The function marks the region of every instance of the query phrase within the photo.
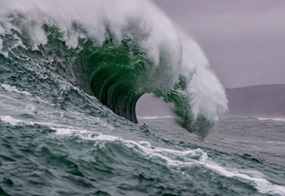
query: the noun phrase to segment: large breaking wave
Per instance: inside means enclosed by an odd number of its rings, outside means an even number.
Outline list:
[[[93,95],[103,104],[108,107],[115,113],[137,123],[135,109],[136,103],[141,96],[146,93],[152,93],[168,102],[173,103],[178,122],[189,131],[197,133],[201,138],[205,137],[209,130],[227,109],[227,101],[224,90],[215,75],[210,71],[208,61],[197,44],[174,27],[165,15],[149,1],[131,0],[118,1],[114,0],[87,0],[83,2],[78,0],[34,0],[18,1],[14,0],[0,1],[0,60],[16,63],[43,66],[67,80],[74,85]]]

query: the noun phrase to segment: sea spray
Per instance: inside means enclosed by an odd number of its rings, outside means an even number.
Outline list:
[[[22,59],[28,64],[41,64],[63,77],[86,92],[94,95],[105,105],[117,114],[137,123],[135,108],[137,100],[145,93],[152,93],[163,98],[167,102],[173,102],[178,122],[189,131],[197,133],[203,139],[212,127],[227,109],[227,101],[224,90],[217,78],[210,70],[208,61],[198,44],[173,26],[170,20],[150,1],[128,0],[124,2],[112,0],[104,1],[87,1],[83,3],[77,0],[67,1],[26,1],[22,3],[16,0],[0,2],[0,33],[1,53],[8,58]]]

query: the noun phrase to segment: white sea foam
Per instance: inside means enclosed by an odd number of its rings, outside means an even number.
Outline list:
[[[198,44],[178,30],[172,25],[170,20],[150,1],[146,0],[124,0],[124,2],[112,0],[85,0],[83,4],[81,0],[25,0],[25,2],[16,0],[0,1],[1,28],[7,33],[12,29],[20,31],[5,17],[13,11],[17,10],[26,17],[26,23],[31,39],[32,50],[37,50],[39,45],[43,45],[47,43],[47,38],[42,28],[43,24],[56,25],[63,34],[63,38],[68,46],[72,48],[77,47],[79,37],[85,36],[74,30],[72,24],[77,23],[86,30],[88,36],[91,36],[99,45],[104,40],[107,26],[114,37],[114,39],[118,44],[122,39],[124,34],[131,35],[147,54],[149,59],[153,62],[154,67],[163,66],[163,70],[167,70],[162,75],[164,77],[152,84],[152,88],[162,88],[171,89],[181,73],[185,75],[188,80],[189,84],[187,91],[191,99],[190,103],[194,117],[202,114],[212,121],[218,120],[223,113],[227,110],[227,101],[224,90],[214,74],[210,71],[208,61]],[[26,47],[19,37],[13,37],[19,41],[15,43],[13,47]],[[8,51],[2,51],[7,54]]]
[[[285,118],[256,118],[261,121],[265,121],[269,120],[278,121],[285,122]]]
[[[177,150],[160,147],[156,147],[152,145],[146,141],[139,141],[125,140],[119,137],[100,133],[96,133],[92,132],[84,131],[69,130],[68,133],[63,133],[68,135],[76,133],[78,137],[84,140],[90,140],[98,142],[118,142],[138,153],[141,154],[150,159],[156,159],[163,160],[160,164],[166,164],[177,172],[182,172],[178,168],[185,167],[191,167],[195,165],[201,166],[206,168],[218,174],[229,178],[233,178],[241,181],[246,182],[254,186],[260,193],[264,194],[281,195],[285,195],[285,187],[273,184],[267,180],[263,174],[257,171],[251,170],[245,170],[233,168],[229,168],[221,166],[212,160],[208,158],[207,153],[200,149]],[[101,143],[101,147],[105,144]],[[62,131],[57,132],[62,134]]]
[[[148,120],[155,119],[162,119],[171,118],[175,118],[172,116],[138,116],[139,119],[150,119]]]
[[[5,90],[10,92],[14,92],[26,95],[26,96],[30,96],[31,94],[29,92],[25,91],[21,91],[16,88],[16,87],[6,84],[4,84],[2,83],[1,85]]]
[[[59,129],[62,127],[68,128],[67,127],[69,126],[60,124],[50,122],[46,122],[36,121],[19,119],[8,115],[5,116],[0,116],[0,120],[4,122],[8,123],[14,126],[17,125],[41,125],[46,126],[51,128],[55,127]],[[72,127],[68,127],[71,129],[72,129]]]
[[[203,163],[206,167],[226,177],[232,178],[239,179],[243,181],[248,182],[254,185],[260,193],[266,194],[281,195],[285,195],[285,187],[277,185],[275,185],[271,183],[263,177],[263,175],[258,174],[255,172],[251,172],[251,174],[249,174],[247,170],[239,170],[232,168],[226,168],[222,167],[217,164],[216,164],[212,162],[208,163]]]
[[[7,115],[5,116],[0,116],[0,121],[8,123],[14,126],[19,125],[40,125],[48,127],[54,130],[55,130],[57,135],[72,135],[78,133],[82,134],[85,133],[89,134],[92,133],[92,134],[97,132],[91,132],[84,129],[66,125],[67,124],[60,124],[55,122],[51,122],[35,121],[25,119],[25,120],[12,117],[12,116]],[[104,128],[109,130],[113,130],[115,128],[110,125],[102,120],[98,118],[95,118],[98,123],[97,127]]]
[[[273,141],[266,141],[266,143],[272,144],[285,145],[285,142],[281,142]]]
[[[11,117],[12,116],[0,116],[0,120],[4,122],[8,123],[14,126],[17,125],[23,124],[28,125],[34,125],[34,123],[29,121],[25,121]]]

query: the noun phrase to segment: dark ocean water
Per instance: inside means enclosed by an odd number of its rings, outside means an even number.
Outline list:
[[[182,129],[170,119],[143,120],[147,125],[137,125],[117,116],[104,107],[95,99],[66,83],[61,86],[62,90],[58,91],[53,87],[54,92],[60,93],[54,102],[50,103],[48,98],[39,96],[9,85],[2,83],[0,87],[1,104],[0,171],[0,195],[150,195],[285,195],[284,141],[283,143],[285,122],[249,118],[245,119],[226,119],[221,121],[212,133],[201,143],[196,136]]]

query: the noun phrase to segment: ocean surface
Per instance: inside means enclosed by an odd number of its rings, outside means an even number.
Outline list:
[[[244,118],[233,118],[221,120],[208,136],[201,142],[196,135],[190,133],[179,126],[173,118],[162,118],[140,119],[138,125],[116,115],[98,103],[96,99],[67,84],[63,90],[58,91],[53,87],[54,91],[61,95],[53,96],[58,102],[49,103],[49,98],[41,97],[10,85],[2,83],[0,87],[1,108],[0,117],[1,134],[0,139],[0,195],[112,195],[285,195],[285,175],[284,134],[285,122],[266,119]]]
[[[190,141],[195,144],[208,148],[224,152],[240,154],[246,156],[253,156],[258,161],[265,161],[285,166],[285,118],[267,118],[245,117],[225,118],[218,122],[209,135],[202,142],[195,134],[187,133],[186,134],[184,129],[177,125],[174,118],[170,116],[163,117],[142,117],[139,121],[148,125],[156,130],[160,134],[167,134],[168,136],[173,135],[173,138],[176,138],[180,140]]]
[[[198,44],[175,27],[167,17],[149,0],[126,0],[126,4],[116,0],[81,1],[77,0],[24,0],[5,0],[0,2],[0,196],[87,196],[91,195],[132,196],[149,195],[158,196],[251,195],[285,195],[284,140],[285,123],[279,120],[244,118],[220,119],[227,110],[227,99],[223,87],[209,67],[209,63]],[[137,118],[135,109],[137,102],[143,94],[152,94],[173,105],[175,118]]]

